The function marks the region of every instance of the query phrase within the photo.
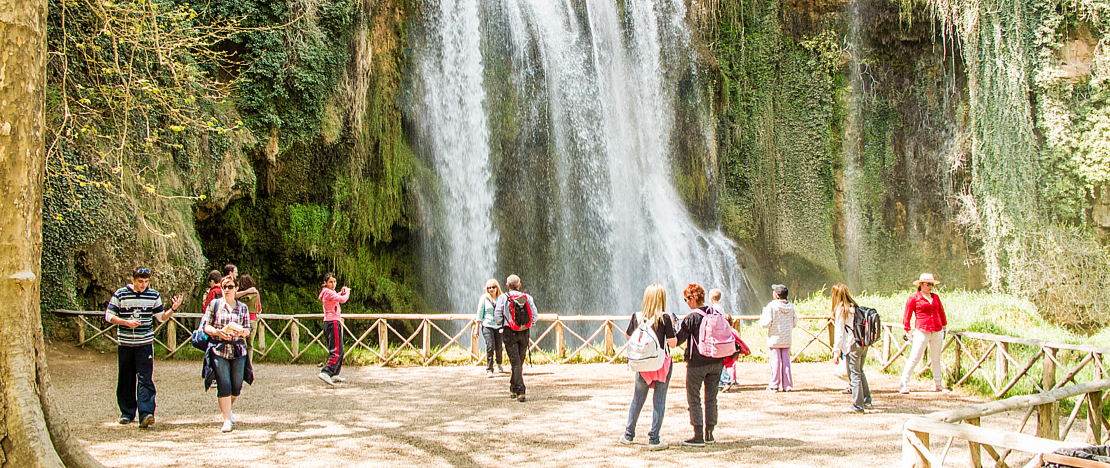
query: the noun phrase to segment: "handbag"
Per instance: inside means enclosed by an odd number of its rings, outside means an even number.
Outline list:
[[[200,322],[197,329],[192,332],[190,339],[190,344],[197,349],[203,351],[207,351],[209,342],[209,336],[203,331],[206,322],[207,314],[206,312]],[[220,299],[216,299],[213,301],[217,301]]]

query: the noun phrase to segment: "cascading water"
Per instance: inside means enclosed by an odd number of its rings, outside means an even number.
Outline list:
[[[568,314],[626,314],[639,309],[644,287],[659,282],[668,290],[669,310],[685,311],[680,291],[691,281],[724,291],[724,303],[730,312],[754,313],[755,292],[737,257],[745,254],[721,233],[704,231],[691,219],[671,181],[678,80],[697,74],[682,0],[624,2],[622,11],[612,0],[424,0],[425,23],[414,31],[417,103],[414,117],[420,124],[418,149],[432,165],[438,186],[437,210],[425,210],[426,233],[423,271],[437,309],[452,312],[471,312],[486,278],[519,274],[542,310]],[[705,99],[690,104],[700,122],[702,147],[715,149],[715,125]]]

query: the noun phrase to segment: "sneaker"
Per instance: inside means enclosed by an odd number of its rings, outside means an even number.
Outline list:
[[[705,440],[701,437],[696,436],[692,438],[684,441],[683,440],[682,445],[686,446],[699,447],[705,447]]]
[[[844,413],[855,414],[863,414],[866,412],[865,409],[861,408],[858,409],[853,407],[849,407],[843,411]]]
[[[494,374],[492,370],[487,368],[486,373],[487,378],[493,378],[494,376]]]
[[[903,385],[900,386],[899,393],[902,394],[908,394],[910,393],[907,386],[903,384]]]
[[[232,430],[232,421],[228,420],[225,420],[221,428],[221,432],[225,432],[224,433],[233,431]]]
[[[851,388],[847,388],[845,389],[840,391],[841,394],[850,394],[852,393]]]
[[[713,444],[716,442],[713,434],[712,431],[706,431],[706,433],[704,439],[704,443],[707,444]]]
[[[944,384],[935,384],[934,389],[934,391],[939,392],[948,392],[949,390],[942,385]]]
[[[237,421],[233,412],[229,412],[229,421],[233,423],[237,422]]]
[[[518,394],[511,392],[510,391],[509,398],[512,399],[516,399],[520,396]]]
[[[326,373],[322,372],[320,373],[319,373],[317,377],[324,382],[330,386],[335,386],[335,384],[331,376]]]
[[[865,405],[864,403],[864,408],[867,409],[873,409],[874,405],[871,403],[866,403]]]
[[[337,376],[333,376],[332,379],[333,382],[338,383],[346,382],[348,380],[343,377]]]
[[[648,450],[655,451],[664,450],[668,448],[668,444],[662,441],[658,441],[653,443],[649,443],[647,447]]]
[[[622,435],[620,439],[619,440],[620,443],[624,445],[629,445],[633,443],[633,439],[626,435]]]
[[[507,372],[503,369],[502,365],[498,365],[497,367],[498,369],[498,373],[505,373]]]
[[[122,416],[121,416],[118,421],[120,425],[126,425],[131,423],[133,419]]]
[[[153,414],[149,414],[141,420],[139,428],[148,428],[152,426],[155,422],[155,418]]]
[[[526,400],[526,395],[524,394],[520,394],[518,397],[518,401],[521,402],[525,402]]]
[[[777,392],[778,390],[777,388],[773,387],[767,387],[766,390],[768,392]]]

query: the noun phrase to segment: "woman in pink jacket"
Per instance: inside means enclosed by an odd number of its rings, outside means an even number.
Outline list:
[[[336,382],[343,382],[347,379],[337,376],[340,372],[344,355],[344,345],[342,321],[339,304],[347,302],[351,288],[345,286],[338,292],[336,292],[337,279],[333,273],[327,273],[324,277],[324,283],[318,298],[322,301],[324,317],[323,323],[325,344],[329,352],[329,358],[317,377],[329,385],[334,386]]]
[[[901,377],[900,386],[900,394],[909,394],[908,385],[909,379],[923,356],[925,347],[927,343],[930,351],[930,363],[936,391],[944,391],[941,355],[944,330],[947,324],[946,315],[939,296],[932,291],[937,282],[931,273],[923,273],[915,283],[919,290],[908,298],[904,308],[903,326],[906,332],[911,331],[911,318],[914,319],[912,348]]]

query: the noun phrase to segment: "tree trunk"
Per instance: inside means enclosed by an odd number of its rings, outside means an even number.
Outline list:
[[[63,417],[50,399],[40,313],[39,282],[41,252],[44,161],[45,62],[46,4],[45,0],[0,0],[0,304],[4,305],[0,315],[0,467],[100,467],[70,433]]]

